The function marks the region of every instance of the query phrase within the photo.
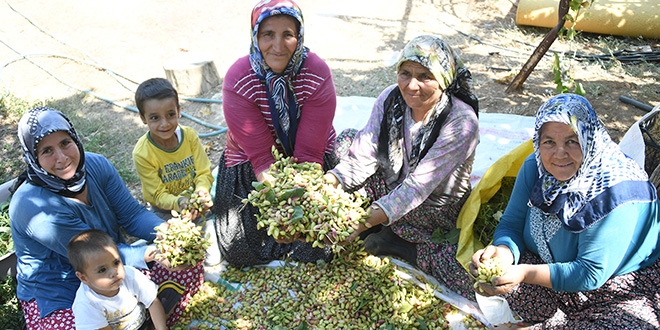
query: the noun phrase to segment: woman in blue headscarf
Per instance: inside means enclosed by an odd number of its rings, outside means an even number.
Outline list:
[[[330,248],[322,249],[311,247],[311,243],[295,242],[288,244],[277,242],[264,229],[257,230],[256,207],[240,202],[253,190],[252,182],[269,180],[268,169],[275,160],[270,149],[275,146],[282,155],[294,157],[300,162],[312,162],[320,164],[326,169],[330,168],[336,163],[331,155],[334,147],[335,132],[332,125],[336,106],[336,95],[331,72],[326,63],[303,44],[304,28],[302,12],[295,2],[288,0],[263,0],[256,4],[251,15],[251,41],[249,55],[239,59],[230,67],[223,81],[223,110],[228,129],[226,136],[226,145],[219,163],[213,211],[215,218],[220,251],[224,260],[237,267],[266,263],[288,256],[297,261],[329,260],[332,256]]]
[[[475,275],[480,264],[493,257],[499,258],[506,272],[493,281],[492,285],[479,285],[480,293],[487,295],[504,295],[512,309],[535,329],[647,329],[660,327],[660,244],[659,240],[660,228],[656,189],[649,181],[644,170],[622,152],[611,139],[588,101],[579,95],[561,94],[548,100],[537,112],[533,141],[535,152],[527,158],[519,172],[507,207],[495,232],[492,245],[476,252],[472,258],[471,271]]]
[[[72,237],[85,230],[98,229],[108,233],[117,244],[123,263],[140,269],[157,284],[169,279],[174,279],[184,287],[183,298],[174,306],[168,319],[168,326],[173,325],[184,311],[188,300],[197,292],[203,282],[203,267],[202,262],[189,269],[171,272],[169,267],[159,264],[161,259],[154,244],[133,246],[126,243],[122,231],[150,242],[154,240],[156,235],[155,227],[162,225],[164,221],[145,208],[132,196],[113,165],[102,155],[85,152],[81,140],[69,119],[59,111],[44,106],[28,110],[18,123],[18,135],[28,168],[26,181],[20,184],[11,199],[9,210],[10,223],[17,259],[17,295],[24,313],[27,329],[75,329],[72,305],[77,290],[81,283],[67,257],[67,244]]]

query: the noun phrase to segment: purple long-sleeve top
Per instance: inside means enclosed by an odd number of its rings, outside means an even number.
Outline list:
[[[413,141],[422,122],[415,123],[412,119],[411,109],[407,107],[404,117],[404,157],[402,173],[399,177],[384,178],[391,192],[374,202],[380,206],[388,217],[390,225],[423,203],[441,206],[455,201],[470,191],[470,175],[477,145],[479,141],[478,119],[473,109],[458,98],[452,97],[453,106],[442,127],[439,136],[427,153],[419,162],[417,167],[411,171],[409,164],[409,159]],[[359,186],[377,170],[378,166],[376,158],[378,138],[384,111],[384,102],[392,89],[399,87],[392,85],[384,90],[376,100],[368,122],[357,134],[349,152],[332,171],[346,190]]]

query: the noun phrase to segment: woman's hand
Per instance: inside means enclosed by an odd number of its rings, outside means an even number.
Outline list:
[[[157,262],[166,269],[171,272],[182,271],[193,267],[189,264],[184,264],[176,266],[177,267],[172,267],[169,261],[160,254],[159,253],[156,257],[156,262]]]
[[[522,280],[523,276],[517,283],[516,280],[519,277],[512,265],[514,260],[513,254],[511,252],[506,246],[501,245],[499,246],[490,245],[482,249],[478,250],[472,257],[471,262],[469,265],[469,270],[472,276],[476,278],[480,275],[478,270],[482,263],[493,258],[497,258],[504,269],[504,274],[492,280],[493,285],[489,285],[485,283],[480,283],[475,289],[477,293],[488,296],[502,294],[509,291]],[[515,282],[512,286],[511,284]]]
[[[343,243],[343,244],[351,242],[357,238],[359,234],[377,225],[388,222],[388,218],[384,211],[374,203],[369,209],[369,218],[365,219],[365,223],[361,223],[356,227],[354,231]]]
[[[275,181],[274,175],[271,173],[270,169],[267,169],[257,175],[257,181],[262,182],[266,182],[271,183]]]
[[[474,276],[479,276],[478,269],[482,262],[494,258],[499,258],[501,264],[504,266],[512,265],[514,261],[514,257],[510,250],[506,246],[502,245],[496,246],[490,245],[482,249],[478,250],[472,257],[470,265],[470,273]]]
[[[332,187],[336,187],[339,185],[339,181],[337,177],[332,173],[330,172],[326,172],[323,177],[326,182],[332,185],[334,186]]]
[[[504,274],[493,279],[492,285],[485,283],[480,283],[475,292],[485,296],[492,296],[505,294],[511,291],[514,287],[523,282],[525,275],[524,267],[520,265],[512,265],[507,267]]]
[[[151,262],[156,261],[156,257],[158,253],[158,250],[155,245],[148,245],[146,250],[145,251],[144,259],[147,264]]]
[[[163,256],[155,245],[151,244],[152,245],[148,245],[144,255],[144,259],[146,263],[155,262],[159,263],[161,265],[166,269],[170,271],[178,271],[190,268],[193,266],[185,264],[175,267],[171,267],[170,261]],[[157,234],[157,239],[162,239],[162,235],[161,233],[167,230],[156,230]],[[164,222],[158,226],[164,229],[170,226],[168,222]]]
[[[187,264],[179,265],[176,267],[172,267],[170,263],[158,250],[155,245],[148,245],[145,254],[145,262],[148,263],[154,261],[158,263],[166,269],[171,272],[184,270],[192,267],[192,265]]]
[[[278,173],[277,172],[273,172],[270,168],[267,168],[267,169],[256,175],[257,181],[260,182],[266,182],[271,183],[275,182],[275,177]],[[294,157],[290,157],[289,161],[292,163],[298,163],[298,159]]]

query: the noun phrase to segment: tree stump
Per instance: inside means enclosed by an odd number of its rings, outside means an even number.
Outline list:
[[[220,84],[220,80],[217,70],[213,61],[209,59],[189,56],[175,58],[167,62],[164,66],[166,77],[174,86],[179,94],[190,96],[198,96],[214,88]]]

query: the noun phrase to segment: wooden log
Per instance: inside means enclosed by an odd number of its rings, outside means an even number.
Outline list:
[[[173,85],[181,95],[196,96],[203,94],[219,85],[220,81],[216,67],[213,61],[209,59],[191,56],[179,56],[168,61],[164,66],[166,77]]]

